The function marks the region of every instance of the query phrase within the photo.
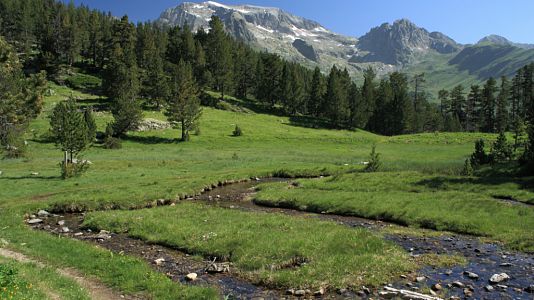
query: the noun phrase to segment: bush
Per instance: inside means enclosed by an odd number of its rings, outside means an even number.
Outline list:
[[[462,171],[462,175],[467,176],[473,176],[474,172],[471,162],[471,159],[466,159],[464,165],[464,167]]]
[[[26,150],[26,142],[23,138],[24,132],[24,128],[14,126],[7,129],[2,133],[0,133],[1,137],[1,143],[4,149],[4,154],[6,158],[12,159],[24,157]]]
[[[370,154],[370,158],[369,161],[364,170],[366,172],[374,172],[378,171],[381,166],[380,158],[380,154],[378,153],[376,153],[376,145],[372,145],[372,150]]]
[[[108,149],[121,149],[122,147],[122,141],[118,138],[117,138],[110,136],[106,136],[104,139],[103,148]]]
[[[485,144],[483,139],[481,139],[475,142],[475,150],[471,156],[470,161],[471,165],[474,167],[486,164],[490,162],[490,156],[486,154],[485,149]]]
[[[235,137],[242,136],[242,134],[243,134],[241,129],[237,124],[232,134]]]
[[[509,144],[505,135],[502,131],[497,138],[497,139],[492,145],[491,153],[490,154],[491,162],[496,163],[501,162],[508,161],[512,159],[513,149],[511,145]]]
[[[75,160],[72,162],[64,162],[64,161],[60,163],[61,173],[62,178],[65,179],[76,177],[80,176],[87,171],[91,163],[89,161],[85,160]]]
[[[111,123],[108,123],[106,127],[105,134],[103,141],[103,148],[108,149],[121,149],[122,147],[122,143],[120,139],[113,136],[114,132],[113,128],[115,124]]]

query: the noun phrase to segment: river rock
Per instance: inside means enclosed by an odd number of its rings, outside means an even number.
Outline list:
[[[442,290],[443,286],[442,288],[441,284],[437,283],[432,286],[432,290],[437,291],[438,291]]]
[[[493,284],[497,284],[508,280],[509,279],[510,279],[509,275],[505,273],[499,273],[501,274],[496,274],[492,275],[490,279],[489,278],[489,282]]]
[[[491,292],[495,290],[494,289],[493,286],[489,285],[485,286],[484,288],[487,292]]]
[[[467,297],[472,297],[473,295],[473,291],[467,288],[466,288],[463,290],[465,297],[469,298]]]
[[[29,224],[38,224],[43,222],[43,220],[38,218],[33,218],[35,219],[31,219],[26,222]]]
[[[500,267],[510,267],[513,265],[510,263],[502,263],[501,262]]]
[[[47,217],[51,214],[50,213],[44,210],[39,210],[37,214],[40,217]]]
[[[295,294],[295,290],[293,289],[288,289],[287,291],[286,289],[286,294],[289,295],[294,295]]]
[[[469,278],[472,279],[479,279],[479,275],[475,273],[467,271],[465,271],[464,274],[465,275]]]
[[[37,176],[40,174],[37,172],[31,172],[31,175],[33,176]]]
[[[319,296],[324,295],[325,291],[324,288],[321,287],[320,289],[314,292],[314,296]]]
[[[229,272],[230,270],[230,265],[227,263],[212,263],[207,267],[206,271],[210,273],[222,273]]]
[[[63,233],[67,233],[71,231],[70,230],[68,227],[62,227],[62,231]]]
[[[419,276],[421,277],[416,277],[416,282],[421,282],[425,280],[426,278],[423,276]]]
[[[464,288],[465,286],[466,285],[459,281],[454,281],[452,284],[452,286],[460,288]]]
[[[63,220],[61,220],[57,222],[57,225],[62,226],[63,226],[65,225],[65,221]]]
[[[165,261],[165,259],[163,258],[159,258],[155,260],[154,259],[154,263],[158,266],[162,265]]]
[[[186,279],[190,281],[192,281],[196,280],[198,276],[197,273],[190,273],[186,275]]]
[[[305,296],[306,292],[305,290],[296,290],[294,294],[295,296],[300,297],[301,297]]]
[[[529,285],[531,286],[525,288],[525,291],[529,293],[534,293],[534,283],[533,285]]]

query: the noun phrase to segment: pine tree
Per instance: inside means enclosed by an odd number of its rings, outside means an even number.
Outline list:
[[[221,92],[221,100],[224,99],[225,92],[231,89],[230,88],[232,76],[232,70],[233,62],[232,64],[231,46],[229,38],[224,30],[223,24],[219,18],[214,15],[210,21],[210,30],[207,37],[207,57],[208,67],[213,77],[216,90]]]
[[[128,17],[124,16],[120,21],[116,21],[113,26],[113,37],[111,46],[115,48],[110,57],[106,70],[103,84],[107,95],[113,100],[112,111],[114,118],[114,134],[117,136],[123,135],[129,130],[135,129],[142,119],[142,111],[141,104],[138,98],[139,85],[138,70],[136,61],[135,42],[135,34],[133,25],[129,22]]]
[[[449,91],[443,89],[438,92],[438,98],[440,105],[440,111],[443,116],[451,110],[450,99],[450,95]]]
[[[478,129],[478,125],[480,118],[480,112],[481,96],[480,87],[477,85],[472,85],[470,92],[467,98],[466,113],[466,125],[465,127],[466,131],[473,132]]]
[[[325,97],[325,106],[326,104],[325,114],[330,121],[331,125],[337,127],[342,127],[346,126],[350,116],[349,95],[349,88],[351,81],[347,71],[346,70],[342,71],[335,66],[333,66],[329,75]]]
[[[376,91],[376,84],[375,82],[376,78],[376,74],[373,68],[370,67],[365,70],[364,75],[364,81],[362,86],[360,90],[362,95],[357,99],[359,100],[355,108],[356,109],[355,120],[354,120],[356,127],[363,128],[369,128],[369,121],[375,109],[375,105],[376,99],[375,95]]]
[[[72,163],[79,153],[86,149],[90,141],[88,139],[89,135],[87,125],[82,112],[80,112],[78,107],[74,98],[71,97],[67,100],[58,103],[53,110],[50,119],[51,132],[55,142],[59,146],[61,150],[67,152],[70,162]]]
[[[279,102],[282,97],[282,81],[281,83],[283,65],[281,59],[276,55],[263,53],[257,67],[257,80],[256,97],[261,101],[270,105],[272,109]]]
[[[311,114],[315,116],[320,116],[320,108],[323,107],[323,103],[324,96],[326,92],[326,86],[325,82],[324,77],[319,68],[317,66],[313,72],[313,78],[312,76],[311,86],[309,94],[307,101],[307,107],[308,105],[307,111]]]
[[[509,127],[509,114],[508,110],[509,104],[508,102],[510,97],[510,86],[509,82],[504,75],[501,79],[501,85],[497,99],[495,121],[495,125],[498,132],[508,131]]]
[[[495,132],[495,108],[496,104],[495,94],[497,89],[496,82],[494,78],[489,78],[483,88],[482,95],[481,123],[480,127],[483,132]]]
[[[87,107],[84,112],[84,120],[87,131],[87,139],[89,144],[92,144],[96,138],[97,126],[95,119],[93,115],[93,108],[91,107]]]
[[[457,118],[460,122],[460,124],[464,125],[466,120],[466,116],[465,111],[466,102],[463,85],[457,85],[451,90],[450,95],[450,101],[451,105],[450,112],[453,118]]]
[[[4,39],[0,37],[0,143],[7,152],[9,157],[17,157],[23,154],[22,147],[23,143],[22,138],[25,131],[30,120],[35,119],[42,110],[43,94],[46,86],[46,82],[44,73],[35,74],[28,78],[24,77],[21,64],[14,49]]]
[[[167,99],[167,107],[166,114],[170,122],[178,122],[181,126],[181,141],[189,141],[189,132],[196,126],[201,114],[201,111],[198,87],[194,78],[191,65],[181,60],[176,67],[174,67],[170,84],[170,93]]]
[[[426,75],[423,73],[414,76],[413,81],[414,90],[413,91],[413,106],[414,116],[412,128],[412,132],[422,132],[425,122],[425,114],[422,112],[425,110],[426,96],[425,86],[424,85],[426,81],[424,76]]]

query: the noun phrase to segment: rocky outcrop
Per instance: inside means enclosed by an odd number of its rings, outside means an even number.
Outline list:
[[[460,46],[450,38],[440,32],[429,33],[426,29],[418,27],[413,23],[406,19],[402,19],[394,22],[393,24],[385,23],[378,27],[371,29],[367,34],[360,38],[358,45],[359,49],[369,53],[359,59],[362,62],[380,61],[388,64],[401,65],[409,63],[418,54],[423,54],[433,50],[442,53],[451,53],[459,50]]]
[[[298,52],[304,56],[306,58],[315,62],[318,62],[319,58],[319,56],[312,45],[310,45],[303,40],[299,39],[296,39],[293,43],[292,45],[296,48]]]

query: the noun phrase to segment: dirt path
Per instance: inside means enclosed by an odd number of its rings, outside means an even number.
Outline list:
[[[126,299],[133,299],[117,293],[112,289],[93,279],[86,278],[76,270],[69,268],[65,269],[57,269],[58,273],[63,276],[74,280],[75,281],[88,292],[89,296],[94,300]],[[24,263],[33,263],[40,267],[46,267],[43,263],[30,258],[21,253],[6,249],[0,247],[0,256],[12,259]],[[46,292],[50,299],[56,300],[60,300],[63,298],[53,291],[44,287]]]

